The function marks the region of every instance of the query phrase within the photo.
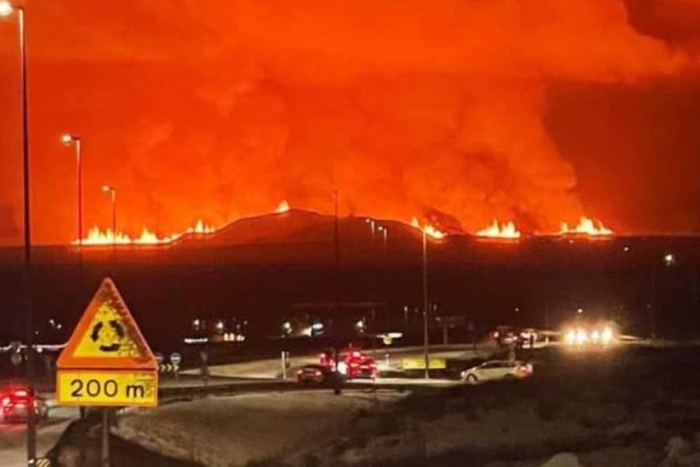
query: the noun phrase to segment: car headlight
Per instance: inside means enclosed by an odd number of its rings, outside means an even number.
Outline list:
[[[613,333],[611,328],[610,327],[606,327],[603,331],[602,336],[602,343],[607,344],[611,342],[613,338]]]

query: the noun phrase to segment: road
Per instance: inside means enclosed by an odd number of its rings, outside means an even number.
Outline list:
[[[227,378],[275,379],[281,378],[282,374],[281,359],[265,359],[246,362],[220,365],[210,367],[211,375]],[[431,347],[430,354],[431,358],[439,358],[459,360],[466,360],[478,357],[488,357],[496,348],[492,346],[480,347],[475,351],[472,345],[465,345],[436,346]],[[380,371],[392,369],[400,369],[402,359],[407,358],[421,359],[423,355],[423,347],[406,347],[402,348],[384,348],[376,350],[376,358]],[[317,353],[301,355],[292,355],[289,361],[290,367],[288,371],[288,377],[293,377],[295,368],[312,363],[318,363],[319,358]],[[200,373],[198,369],[183,371],[183,374],[192,376]],[[363,349],[368,356],[373,356],[373,350]]]
[[[26,424],[0,424],[0,467],[14,467],[25,466],[27,461],[26,446]],[[49,421],[37,426],[37,455],[42,456],[52,448],[69,423],[79,415],[77,409],[61,407],[52,407],[49,413]]]

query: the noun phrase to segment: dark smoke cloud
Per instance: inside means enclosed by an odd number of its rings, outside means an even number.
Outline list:
[[[108,225],[108,207],[98,190],[103,182],[119,187],[120,225],[134,235],[146,224],[164,233],[182,230],[200,217],[219,225],[238,216],[270,211],[285,197],[294,206],[330,211],[332,187],[339,188],[342,212],[405,219],[443,212],[469,232],[485,226],[493,217],[514,218],[522,227],[545,232],[590,211],[579,195],[576,167],[544,126],[553,84],[565,82],[632,88],[689,74],[694,67],[689,39],[672,41],[657,30],[649,31],[655,12],[630,13],[637,2],[601,0],[518,2],[437,1],[314,1],[292,4],[282,0],[132,1],[59,0],[27,3],[31,20],[33,129],[37,236],[43,241],[67,241],[74,231],[73,170],[67,150],[56,143],[63,129],[81,133],[86,141],[87,222]],[[3,76],[11,76],[12,31],[2,25]],[[17,130],[15,113],[0,115],[3,135]],[[11,94],[3,93],[3,109],[17,105]],[[631,18],[647,25],[646,29],[629,23]],[[3,145],[3,162],[12,147]],[[608,223],[625,225],[613,216]]]

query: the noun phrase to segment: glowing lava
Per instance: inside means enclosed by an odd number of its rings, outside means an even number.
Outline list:
[[[122,245],[159,245],[168,244],[178,239],[186,234],[208,235],[217,231],[214,227],[207,225],[200,219],[194,226],[187,229],[184,234],[180,233],[160,238],[153,232],[144,227],[139,237],[133,239],[128,235],[118,231],[116,233],[109,229],[102,231],[97,227],[94,227],[89,230],[88,235],[82,242],[82,246],[99,246]],[[77,239],[72,243],[75,245],[81,244]]]
[[[614,234],[612,230],[604,226],[602,222],[598,222],[597,227],[592,219],[585,217],[581,217],[578,225],[571,229],[566,222],[561,223],[560,235],[577,235],[600,236],[610,236]]]
[[[421,226],[420,223],[416,217],[413,217],[411,223],[412,226],[422,231],[428,236],[438,240],[445,238],[446,234],[432,226],[428,225],[424,226]]]
[[[210,234],[215,232],[217,229],[212,226],[204,224],[201,219],[196,223],[195,227],[191,227],[187,229],[186,233],[203,234]]]
[[[289,203],[285,200],[283,200],[278,206],[275,211],[275,213],[285,213],[289,211],[290,207]]]
[[[519,239],[522,232],[518,231],[513,221],[504,222],[501,226],[498,221],[499,220],[494,219],[491,225],[486,228],[476,232],[476,236],[497,239]]]
[[[110,228],[103,232],[98,227],[94,227],[89,230],[88,235],[83,241],[82,244],[86,246],[120,244],[120,245],[133,243],[133,240],[129,236],[119,232],[115,234]],[[79,240],[75,240],[73,244],[80,244]]]

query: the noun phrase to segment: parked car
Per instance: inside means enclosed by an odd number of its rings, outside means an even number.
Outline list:
[[[301,384],[322,384],[331,382],[336,377],[334,370],[330,367],[326,365],[316,364],[308,364],[301,367],[297,372],[297,381]]]
[[[4,423],[25,422],[32,410],[37,418],[37,421],[42,421],[48,419],[48,406],[43,398],[33,395],[25,388],[14,387],[5,390],[0,398],[0,405],[2,413],[2,419]]]
[[[532,375],[533,371],[532,365],[526,362],[517,360],[513,361],[503,360],[493,360],[465,370],[461,373],[462,379],[467,382],[473,384],[478,382],[495,380],[510,379],[523,379]]]

